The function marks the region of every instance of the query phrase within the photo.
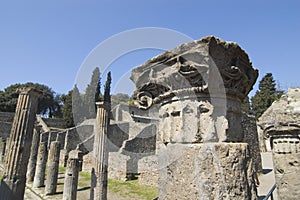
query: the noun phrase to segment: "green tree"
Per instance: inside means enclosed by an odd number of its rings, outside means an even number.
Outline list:
[[[251,100],[252,104],[252,109],[257,119],[267,110],[275,100],[278,100],[283,93],[283,91],[279,90],[276,89],[276,84],[274,79],[272,73],[267,73],[261,80],[259,83],[259,89],[256,93],[252,98]]]
[[[56,117],[56,115],[60,115],[60,112],[59,112],[61,104],[60,103],[61,101],[59,100],[60,96],[55,94],[55,93],[50,87],[41,84],[28,82],[29,83],[21,84],[15,84],[11,85],[4,89],[5,90],[0,93],[0,111],[7,112],[15,112],[17,102],[19,94],[17,93],[17,89],[20,88],[27,87],[31,87],[38,90],[42,92],[42,96],[39,98],[38,109],[37,113],[45,115],[47,115],[50,117]]]
[[[111,76],[111,72],[108,72],[107,77],[107,78],[104,88],[104,102],[112,103],[111,102],[111,97],[110,93],[111,79],[112,81]]]
[[[76,124],[81,123],[84,119],[85,118],[84,113],[85,115],[83,104],[83,98],[78,89],[77,85],[75,85],[72,91],[72,107],[74,122]]]
[[[96,67],[93,72],[92,75],[91,80],[87,87],[85,91],[84,102],[85,117],[88,119],[91,118],[95,118],[96,116],[96,107],[95,102],[99,101],[100,99],[101,94],[100,93],[100,71],[98,67]]]
[[[72,95],[73,89],[66,94],[67,95],[62,95],[63,106],[62,107],[62,113],[64,122],[67,128],[73,127],[74,125],[74,121],[72,109]]]
[[[126,105],[130,104],[128,103],[130,99],[130,98],[128,94],[118,93],[114,95],[111,95],[111,104],[113,109],[116,105],[120,104]]]

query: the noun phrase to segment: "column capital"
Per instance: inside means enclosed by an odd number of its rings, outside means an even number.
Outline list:
[[[31,87],[24,87],[22,88],[18,88],[17,91],[19,94],[31,95],[39,97],[42,96],[42,91],[36,89]]]
[[[96,102],[97,110],[99,108],[103,108],[107,110],[110,108],[110,103],[106,102]]]

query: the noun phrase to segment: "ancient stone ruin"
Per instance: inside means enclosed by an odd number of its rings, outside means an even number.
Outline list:
[[[259,119],[258,125],[263,135],[267,138],[266,143],[267,148],[271,149],[273,154],[273,162],[278,194],[281,199],[293,199],[300,196],[299,187],[300,189],[300,181],[299,177],[300,169],[300,102],[300,88],[290,88],[287,93],[280,98],[280,100],[274,102]]]
[[[258,72],[253,67],[246,53],[235,43],[223,41],[214,37],[207,37],[200,40],[185,44],[164,53],[133,69],[131,78],[136,85],[135,97],[137,105],[142,109],[148,109],[155,104],[159,104],[159,121],[157,137],[158,164],[159,174],[159,199],[252,199],[256,199],[252,178],[252,166],[247,143],[243,143],[244,135],[241,124],[241,102],[251,89],[257,78]]]
[[[159,199],[256,199],[252,178],[253,171],[261,170],[257,133],[255,123],[252,118],[241,113],[241,102],[251,89],[259,73],[253,67],[246,53],[236,43],[226,42],[214,37],[207,37],[200,40],[185,44],[164,53],[133,69],[131,78],[136,85],[135,98],[138,108],[121,105],[110,109],[110,92],[109,83],[105,90],[104,102],[97,102],[97,119],[88,119],[72,128],[64,129],[60,119],[47,119],[35,115],[34,107],[28,108],[26,97],[30,96],[30,101],[36,101],[29,92],[21,93],[19,98],[24,99],[16,111],[14,123],[12,121],[14,113],[0,113],[0,167],[5,156],[7,165],[3,181],[13,193],[18,192],[16,199],[23,199],[25,184],[33,190],[42,191],[42,196],[57,195],[58,166],[66,166],[62,199],[77,199],[79,170],[91,173],[90,199],[107,199],[107,178],[126,180],[138,178],[139,184],[159,187]],[[19,123],[29,123],[25,133]],[[19,115],[26,112],[30,114],[28,118]],[[22,144],[26,142],[26,149],[15,144]],[[18,168],[18,164],[29,167]],[[7,148],[13,149],[10,153]],[[10,136],[9,130],[13,128]],[[18,180],[16,186],[14,180]]]
[[[35,117],[37,109],[37,104],[40,93],[31,88],[23,88],[19,90],[19,96],[14,119],[11,130],[10,137],[8,145],[8,149],[4,173],[1,183],[0,190],[0,199],[23,199],[25,188],[27,167],[29,159],[31,143],[33,132]]]

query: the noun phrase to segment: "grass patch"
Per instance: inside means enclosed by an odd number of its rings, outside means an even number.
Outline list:
[[[66,169],[66,167],[59,166],[59,173],[65,173]]]
[[[91,182],[91,175],[90,173],[81,171],[80,173],[79,171],[79,175],[78,186],[81,187],[86,187],[90,186]]]
[[[108,182],[108,190],[114,193],[118,193],[121,196],[130,199],[150,200],[151,200],[156,197],[157,197],[158,193],[157,188],[152,187],[148,186],[142,186],[138,184],[138,180],[126,181],[121,181],[109,179]]]

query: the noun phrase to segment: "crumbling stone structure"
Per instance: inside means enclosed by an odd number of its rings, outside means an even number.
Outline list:
[[[299,176],[300,170],[300,96],[300,88],[290,88],[287,93],[280,98],[280,100],[274,102],[259,119],[258,125],[263,132],[265,137],[269,139],[266,141],[270,143],[266,145],[271,148],[273,155],[274,170],[277,187],[278,195],[280,199],[294,199],[300,196],[300,190],[299,192],[300,182]]]
[[[56,141],[52,142],[51,142],[48,159],[48,163],[47,166],[48,166],[46,182],[45,187],[45,194],[48,195],[55,194],[57,186],[58,171],[59,167],[60,148],[60,142]]]
[[[96,103],[97,107],[97,111],[95,127],[94,142],[94,147],[93,151],[94,155],[94,168],[92,169],[91,192],[91,199],[95,199],[106,200],[107,198],[108,171],[107,173],[108,166],[108,143],[107,139],[108,131],[108,127],[110,122],[110,118],[109,116],[111,108],[110,93],[110,89],[111,79],[109,71],[107,80],[105,86],[104,97],[104,101]]]
[[[257,70],[253,68],[247,54],[235,43],[223,41],[214,37],[207,37],[200,40],[185,44],[151,59],[144,64],[132,70],[131,78],[136,85],[135,97],[137,105],[142,109],[147,109],[156,104],[160,105],[159,110],[159,121],[157,139],[159,179],[159,199],[220,199],[224,198],[233,199],[256,199],[252,179],[252,166],[247,143],[243,143],[244,135],[241,123],[241,102],[251,89],[257,78],[258,74]]]
[[[35,172],[37,159],[39,143],[40,141],[40,136],[41,126],[36,125],[34,130],[31,147],[30,155],[27,172],[26,179],[27,177],[27,182],[31,182],[33,181]]]
[[[0,199],[14,199],[18,200],[23,198],[25,190],[27,166],[29,160],[31,143],[32,138],[33,134],[34,123],[37,110],[38,98],[40,94],[39,92],[31,88],[23,88],[19,90],[19,96],[14,119],[12,127],[9,141],[8,145],[8,149],[4,173],[0,188]]]
[[[78,158],[69,158],[67,164],[67,166],[65,176],[65,180],[63,194],[63,200],[76,200],[77,194],[78,180],[79,166],[79,162]]]
[[[37,159],[36,169],[33,182],[33,187],[38,188],[44,186],[45,173],[46,169],[47,157],[48,155],[47,142],[43,141],[39,144]]]

